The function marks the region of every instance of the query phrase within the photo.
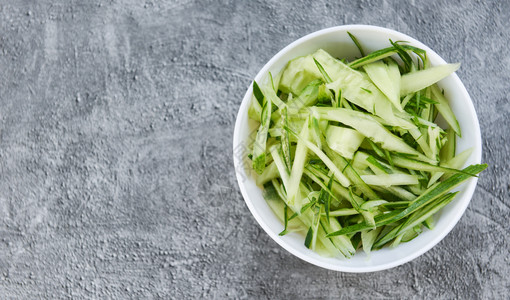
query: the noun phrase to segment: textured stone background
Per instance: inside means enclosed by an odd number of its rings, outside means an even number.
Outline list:
[[[104,1],[0,0],[0,294],[2,299],[77,298],[115,299],[178,298],[332,298],[510,298],[509,228],[510,206],[509,105],[510,59],[507,55],[510,35],[510,6],[508,1],[292,1]],[[249,82],[268,59],[292,41],[308,33],[330,26],[357,23],[390,27],[412,36],[433,48],[448,61],[460,61],[464,64],[458,73],[473,98],[480,119],[484,141],[484,161],[491,166],[480,179],[477,191],[463,219],[439,245],[414,261],[391,270],[368,274],[348,274],[323,270],[291,256],[270,239],[255,222],[238,191],[231,155],[231,141],[236,113]]]

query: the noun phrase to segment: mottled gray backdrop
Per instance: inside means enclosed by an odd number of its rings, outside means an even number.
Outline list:
[[[74,299],[227,298],[357,298],[509,298],[510,180],[510,129],[509,76],[510,1],[198,1],[0,0],[0,299]],[[447,60],[463,62],[458,73],[471,95],[480,118],[484,151],[483,160],[491,166],[481,177],[474,198],[459,224],[438,246],[412,262],[388,271],[368,274],[349,274],[323,270],[300,260],[285,252],[262,231],[248,210],[237,187],[232,160],[232,135],[236,113],[250,81],[270,57],[295,39],[322,28],[353,23],[380,25],[400,31],[423,41]]]

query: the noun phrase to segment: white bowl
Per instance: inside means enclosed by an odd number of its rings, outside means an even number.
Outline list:
[[[278,244],[291,253],[308,262],[327,269],[346,272],[369,272],[387,269],[406,263],[426,252],[442,240],[452,229],[462,216],[470,201],[476,186],[477,178],[471,178],[458,188],[460,192],[452,202],[442,210],[433,230],[426,230],[413,240],[393,248],[386,247],[380,250],[373,251],[369,257],[359,250],[351,259],[322,257],[304,246],[304,236],[294,233],[279,237],[278,233],[283,229],[283,225],[270,208],[263,197],[261,187],[256,185],[250,163],[246,158],[246,151],[250,133],[257,129],[257,124],[248,118],[248,109],[252,94],[251,85],[245,95],[238,113],[233,137],[234,155],[234,163],[239,187],[249,209],[259,224]],[[420,42],[404,34],[385,28],[363,25],[346,25],[321,30],[310,34],[295,41],[276,54],[262,69],[254,79],[258,82],[263,81],[269,72],[276,74],[293,58],[309,54],[320,48],[325,50],[334,56],[352,59],[360,55],[347,33],[348,31],[355,35],[367,53],[390,46],[389,39],[396,41],[407,41],[412,45],[426,50],[432,66],[446,63],[439,55]],[[458,119],[463,134],[457,143],[457,153],[469,148],[474,147],[472,155],[466,165],[480,163],[481,159],[481,138],[479,124],[473,104],[464,86],[456,74],[452,74],[438,84],[443,88],[453,110]]]

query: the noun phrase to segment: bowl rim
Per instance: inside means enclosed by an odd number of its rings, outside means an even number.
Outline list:
[[[478,181],[477,177],[472,178],[465,182],[463,201],[459,203],[450,223],[445,227],[424,247],[407,255],[393,261],[379,265],[373,266],[367,266],[353,267],[342,265],[332,265],[309,256],[299,251],[276,235],[263,220],[255,208],[246,189],[244,182],[245,179],[239,171],[242,167],[235,156],[236,147],[241,143],[241,139],[240,132],[243,112],[247,109],[253,92],[251,82],[243,99],[237,114],[233,136],[233,157],[236,176],[239,187],[244,200],[254,218],[257,222],[272,239],[283,248],[295,256],[307,262],[326,269],[337,271],[355,273],[375,272],[393,268],[409,262],[422,255],[435,246],[455,227],[467,208],[471,200]],[[282,49],[267,62],[257,74],[254,79],[258,81],[269,71],[270,67],[289,51],[310,39],[333,32],[345,32],[351,30],[368,30],[384,34],[392,34],[400,36],[414,45],[427,51],[427,55],[442,64],[446,64],[446,61],[430,48],[414,38],[395,30],[378,26],[357,24],[330,27],[316,31],[308,34],[294,41]],[[480,163],[482,155],[482,144],[479,121],[472,99],[457,74],[454,72],[451,76],[459,90],[466,99],[467,108],[473,117],[474,127],[476,129],[474,145],[478,147],[480,151],[474,151],[473,155],[474,163]]]

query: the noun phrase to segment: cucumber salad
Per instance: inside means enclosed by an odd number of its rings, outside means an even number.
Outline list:
[[[457,193],[450,190],[487,168],[485,163],[462,168],[470,156],[472,148],[456,154],[456,136],[461,136],[461,129],[443,91],[436,83],[458,69],[459,63],[431,66],[425,51],[402,42],[390,41],[391,46],[366,55],[356,38],[349,34],[361,53],[361,58],[351,61],[333,56],[321,49],[311,54],[291,60],[279,74],[268,74],[266,82],[253,82],[253,94],[248,113],[250,118],[260,123],[254,135],[249,154],[258,185],[264,188],[264,198],[282,222],[281,236],[291,232],[302,232],[304,245],[322,255],[351,257],[360,248],[367,253],[388,245],[393,247],[416,238],[425,228],[433,229],[435,214],[452,201]],[[437,125],[439,118],[444,126]]]

